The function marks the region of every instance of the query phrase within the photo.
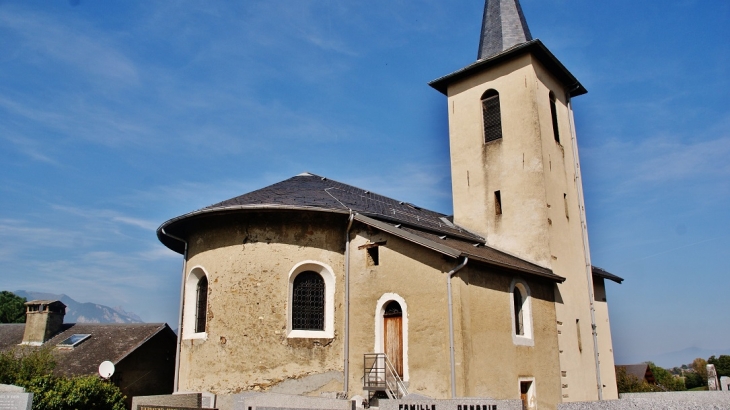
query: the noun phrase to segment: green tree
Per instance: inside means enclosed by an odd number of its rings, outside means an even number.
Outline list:
[[[25,323],[25,305],[26,299],[19,297],[11,292],[7,291],[0,291],[0,323]]]
[[[717,359],[713,354],[707,361],[708,364],[713,364],[716,370],[718,378],[722,376],[730,376],[730,356],[726,355],[721,355]]]
[[[33,410],[126,410],[124,401],[125,397],[115,385],[96,376],[82,376],[70,378],[55,377],[50,375],[36,378],[27,386],[28,390],[34,392]]]
[[[39,349],[28,347],[24,347],[0,353],[0,384],[12,384],[24,387],[29,391],[34,393],[32,410],[125,410],[125,397],[117,386],[96,376],[79,376],[70,378],[54,375],[53,370],[56,364],[51,350],[46,348]]]
[[[616,376],[618,392],[621,393],[625,393],[648,392],[663,391],[660,387],[647,383],[646,381],[635,376],[627,373],[625,368],[621,367],[616,367]]]
[[[705,386],[707,385],[707,368],[706,370],[707,361],[701,358],[696,358],[692,363],[692,368],[700,377],[702,381],[702,385]]]
[[[663,368],[657,366],[651,362],[647,362],[653,374],[658,386],[665,391],[681,391],[686,390],[684,380],[678,377],[674,377],[669,371]]]

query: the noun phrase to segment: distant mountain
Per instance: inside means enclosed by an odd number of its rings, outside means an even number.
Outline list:
[[[28,301],[33,300],[59,300],[67,306],[64,321],[66,323],[143,323],[142,319],[137,315],[133,313],[125,311],[120,307],[110,307],[103,305],[92,303],[82,303],[75,300],[64,294],[55,294],[20,290],[13,292],[18,296],[26,298]]]

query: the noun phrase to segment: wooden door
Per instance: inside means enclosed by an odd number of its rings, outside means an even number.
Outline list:
[[[384,352],[392,363],[398,375],[403,378],[403,339],[402,312],[398,303],[394,301],[386,305],[385,313],[383,318],[384,340]]]

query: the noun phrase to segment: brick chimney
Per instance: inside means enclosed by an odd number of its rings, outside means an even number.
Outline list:
[[[25,303],[26,307],[26,321],[24,335],[21,344],[39,346],[57,334],[62,328],[66,305],[57,300],[34,300]]]

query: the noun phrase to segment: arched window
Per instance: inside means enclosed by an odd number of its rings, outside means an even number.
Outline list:
[[[513,302],[514,318],[515,322],[514,324],[515,334],[520,336],[524,336],[523,306],[523,299],[522,292],[517,288],[513,290]]]
[[[306,271],[297,275],[293,283],[292,306],[292,330],[324,330],[325,304],[325,285],[323,277],[316,272]]]
[[[208,283],[207,276],[204,276],[198,281],[196,293],[196,318],[195,333],[206,332],[207,311],[208,289]]]
[[[513,342],[518,345],[534,346],[532,327],[531,297],[529,288],[525,282],[516,278],[510,286],[511,312],[513,333],[512,331]]]
[[[555,94],[551,91],[549,94],[552,123],[552,125],[554,134],[554,138],[556,142],[560,143],[560,138],[559,134],[557,114],[556,107],[556,101]]]
[[[483,94],[481,99],[482,105],[483,124],[484,130],[484,136],[485,142],[493,141],[502,138],[501,116],[499,94],[496,90],[490,89]]]
[[[303,261],[294,266],[289,273],[289,293],[288,300],[287,337],[292,338],[334,338],[335,275],[332,268],[318,261]]]
[[[209,282],[207,273],[202,266],[195,266],[189,273],[185,282],[184,296],[182,337],[186,339],[206,339]]]

